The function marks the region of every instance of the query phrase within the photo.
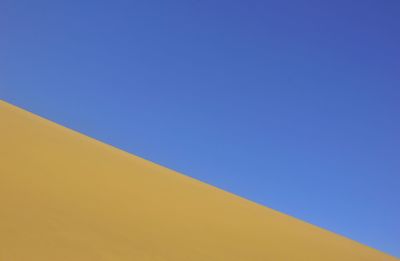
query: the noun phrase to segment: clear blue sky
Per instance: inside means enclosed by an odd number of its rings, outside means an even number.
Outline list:
[[[195,0],[176,1],[130,0],[64,0],[3,0],[0,4],[0,98],[120,148],[265,205],[341,234],[400,257],[400,2],[396,0],[275,1]]]

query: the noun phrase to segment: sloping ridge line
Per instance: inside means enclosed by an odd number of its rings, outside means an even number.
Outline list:
[[[0,260],[25,261],[81,261],[97,260],[184,261],[298,261],[394,261],[399,259],[346,238],[219,189],[103,143],[38,116],[0,100]]]

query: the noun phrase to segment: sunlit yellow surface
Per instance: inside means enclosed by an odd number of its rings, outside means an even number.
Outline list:
[[[398,260],[375,250],[275,211],[256,204],[107,145],[0,101],[0,261],[89,261],[93,260],[166,261],[304,261],[322,260],[351,261],[386,261]]]

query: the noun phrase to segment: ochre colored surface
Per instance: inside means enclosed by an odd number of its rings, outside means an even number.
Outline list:
[[[0,261],[90,261],[115,260],[138,261],[328,261],[393,261],[397,259],[358,243],[228,193],[107,145],[0,101]]]

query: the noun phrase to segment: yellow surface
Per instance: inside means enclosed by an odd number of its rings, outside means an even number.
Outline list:
[[[166,261],[295,261],[331,260],[344,261],[393,261],[397,259],[345,238],[243,199],[97,141],[8,104],[0,101],[0,261],[89,261],[93,260]]]

